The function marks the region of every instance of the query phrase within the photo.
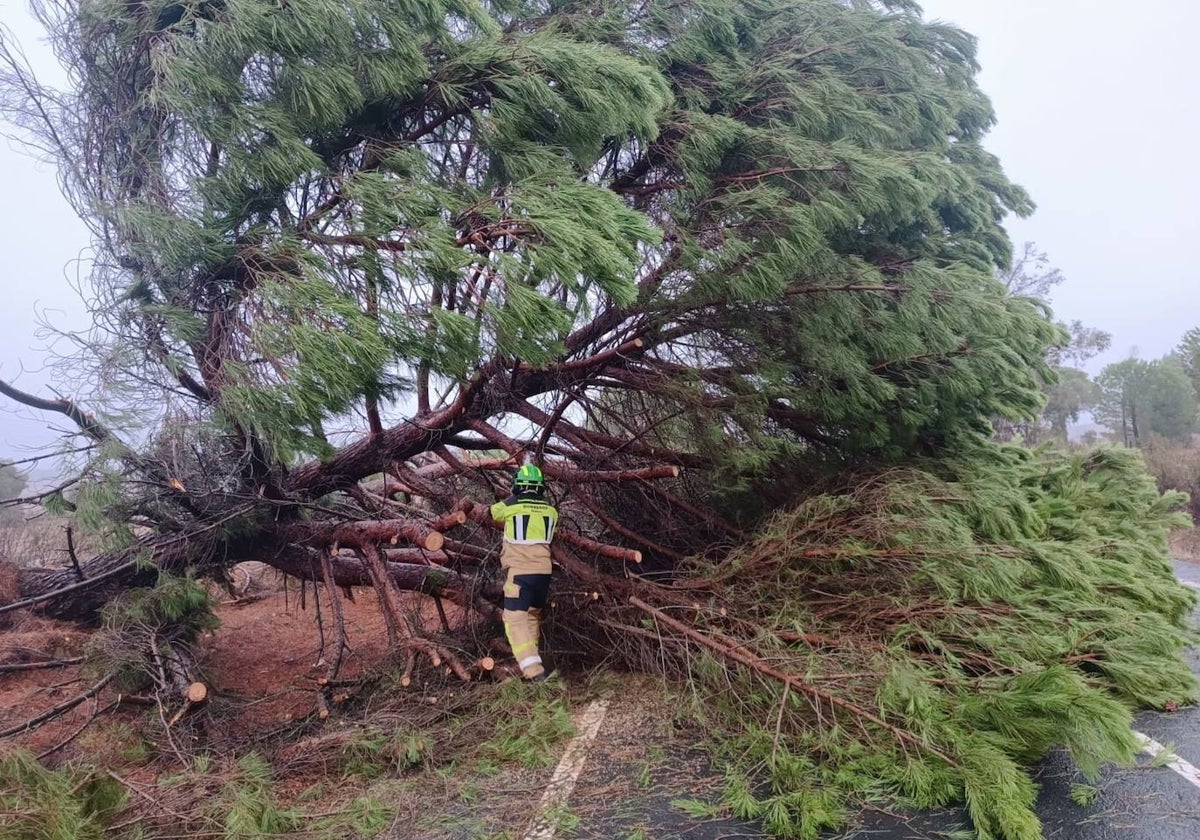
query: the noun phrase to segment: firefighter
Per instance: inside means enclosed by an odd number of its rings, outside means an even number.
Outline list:
[[[533,464],[525,464],[516,472],[513,495],[491,506],[491,515],[497,521],[505,523],[500,566],[507,572],[504,590],[503,621],[507,637],[523,676],[530,681],[543,682],[547,677],[538,649],[541,611],[547,606],[552,569],[550,546],[558,520],[557,510],[545,499],[545,481],[541,470]]]

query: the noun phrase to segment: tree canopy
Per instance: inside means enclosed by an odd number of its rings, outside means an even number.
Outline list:
[[[93,282],[110,335],[93,370],[106,398],[155,397],[157,417],[179,413],[229,429],[272,464],[334,454],[327,427],[364,415],[377,432],[402,418],[457,407],[448,430],[469,416],[494,419],[532,400],[551,410],[577,388],[657,388],[663,415],[685,406],[692,422],[774,451],[788,442],[837,452],[880,451],[895,456],[987,433],[986,417],[1036,411],[1035,371],[1053,332],[1036,306],[1004,297],[988,272],[1009,262],[1009,246],[999,220],[1032,207],[979,143],[994,115],[975,83],[974,40],[898,4],[736,3],[570,4],[550,13],[518,3],[331,4],[309,0],[277,8],[255,2],[147,7],[103,2],[40,7],[62,59],[80,75],[78,89],[54,94],[24,81],[18,115],[47,112],[49,124],[26,124],[62,163],[66,187],[102,247]],[[615,379],[538,377],[505,396],[482,387],[518,364],[541,371],[595,356],[638,338],[645,344]]]
[[[1097,419],[1120,436],[1126,445],[1140,446],[1153,434],[1178,440],[1186,440],[1195,429],[1197,417],[1197,394],[1182,367],[1176,359],[1168,357],[1151,362],[1133,358],[1109,365],[1099,375],[1096,381],[1099,391],[1095,412]]]
[[[1193,327],[1184,334],[1174,353],[1193,386],[1200,394],[1200,327]]]
[[[150,553],[161,570],[216,572],[251,553],[298,575],[427,590],[435,551],[438,587],[468,601],[489,572],[487,546],[440,535],[465,519],[481,525],[513,462],[534,456],[574,506],[558,531],[557,562],[585,580],[643,558],[657,570],[744,533],[746,525],[844,471],[978,449],[990,438],[992,417],[1033,418],[1041,406],[1048,348],[1062,337],[1039,300],[1009,295],[994,273],[1009,266],[1011,247],[1000,220],[1033,207],[981,143],[995,116],[976,83],[975,39],[955,28],[923,20],[912,2],[738,0],[538,3],[459,0],[158,3],[93,0],[35,5],[75,86],[62,92],[41,87],[13,48],[5,50],[4,111],[30,144],[58,162],[66,193],[93,231],[97,253],[90,284],[98,328],[68,369],[82,378],[79,400],[47,400],[1,384],[10,397],[69,416],[93,442],[73,487],[47,500],[104,533],[112,551],[94,561],[107,582],[146,574],[132,559]],[[427,643],[415,641],[386,597],[392,639],[440,658]],[[61,578],[29,572],[25,591],[49,591]],[[76,590],[63,609],[89,605]]]

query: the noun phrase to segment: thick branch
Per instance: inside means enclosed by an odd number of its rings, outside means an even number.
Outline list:
[[[310,462],[291,471],[283,488],[290,493],[313,497],[349,487],[365,476],[386,471],[395,461],[402,461],[434,448],[445,440],[463,429],[464,400],[461,396],[459,401],[444,409],[421,415],[400,425],[384,430],[380,435],[368,435],[338,451],[331,459]]]
[[[679,477],[679,468],[672,465],[664,465],[622,470],[597,470],[575,467],[563,460],[546,460],[541,463],[541,468],[547,477],[569,484],[592,483],[610,483]],[[471,461],[457,468],[452,464],[437,464],[419,468],[418,473],[426,479],[436,479],[461,474],[469,469],[498,470],[512,469],[515,464],[512,458],[494,458]],[[508,444],[515,444],[511,439],[497,435],[497,447],[501,440]]]
[[[641,564],[642,557],[639,551],[601,543],[584,536],[565,529],[560,526],[555,532],[555,538],[563,541],[577,548],[594,553],[601,556],[636,564]]]
[[[97,694],[115,678],[116,673],[110,673],[84,692],[22,723],[4,730],[0,731],[0,739],[27,732],[46,722],[55,718],[69,711]]]
[[[603,524],[613,532],[642,545],[653,552],[676,561],[681,561],[685,559],[683,554],[666,547],[655,541],[635,531],[624,526],[603,510],[601,505],[584,492],[575,496],[600,519]]]
[[[437,596],[474,609],[490,620],[499,620],[498,606],[472,593],[478,592],[499,599],[499,587],[483,587],[477,579],[446,568],[428,565],[387,562],[385,566],[388,576],[398,589]],[[341,587],[373,585],[364,559],[339,555],[330,558],[335,583]],[[269,565],[302,580],[318,580],[321,576],[306,557],[295,551],[285,551],[262,558]]]
[[[323,523],[297,523],[274,526],[268,529],[280,542],[301,544],[323,548],[337,544],[357,546],[377,545],[383,543],[395,544],[401,539],[431,551],[441,550],[444,540],[442,534],[425,524],[405,519],[386,519],[343,523],[333,527]]]
[[[685,467],[704,468],[711,466],[711,460],[701,456],[653,447],[640,442],[634,438],[622,438],[593,429],[584,429],[565,419],[560,419],[553,425],[555,434],[584,451],[602,451],[609,456],[618,452]],[[515,406],[514,411],[542,427],[547,427],[552,419],[550,415],[526,401]]]
[[[64,398],[52,399],[42,398],[19,389],[0,379],[0,393],[20,403],[36,409],[64,414],[75,423],[83,434],[98,442],[106,442],[117,438],[91,414],[84,411],[72,400]]]

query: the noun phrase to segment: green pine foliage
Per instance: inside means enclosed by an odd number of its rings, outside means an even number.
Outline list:
[[[1103,764],[1130,764],[1137,748],[1130,731],[1131,709],[1194,702],[1198,686],[1181,653],[1195,640],[1188,623],[1197,596],[1176,582],[1166,554],[1166,529],[1181,522],[1181,494],[1159,495],[1135,451],[1109,448],[1078,454],[994,447],[989,462],[932,463],[858,482],[853,491],[820,495],[771,520],[753,541],[712,567],[702,562],[696,572],[717,579],[729,616],[748,609],[756,628],[751,648],[775,667],[798,675],[805,684],[854,704],[909,734],[908,741],[853,713],[725,661],[703,658],[690,665],[695,712],[716,730],[731,771],[725,798],[736,814],[761,820],[781,836],[810,838],[843,822],[855,801],[878,801],[920,808],[965,803],[981,839],[1040,840],[1030,766],[1055,747],[1068,750],[1086,779],[1096,779]],[[747,631],[713,610],[700,612],[697,624],[727,635]]]
[[[265,838],[289,835],[301,827],[302,814],[298,811],[281,809],[276,802],[274,791],[274,776],[271,766],[255,753],[251,753],[238,760],[235,771],[226,781],[222,791],[211,803],[211,818],[223,827],[222,837],[226,840],[261,840]]]
[[[429,738],[421,732],[398,727],[389,732],[374,726],[365,728],[342,748],[343,773],[369,779],[389,774],[399,775],[411,769],[418,768],[428,759],[431,752],[431,744]]]
[[[286,0],[89,0],[38,7],[77,86],[54,102],[43,144],[58,151],[66,188],[97,236],[96,309],[113,342],[99,358],[108,395],[156,393],[154,421],[184,417],[169,434],[131,434],[172,454],[197,451],[195,469],[155,476],[153,508],[117,480],[130,474],[124,453],[80,494],[80,516],[99,529],[114,512],[152,509],[169,531],[259,498],[267,475],[336,450],[325,429],[343,429],[361,412],[423,427],[437,405],[472,402],[462,415],[504,425],[517,372],[583,359],[641,337],[644,346],[607,375],[580,381],[532,374],[529,398],[547,405],[571,397],[591,428],[707,463],[686,480],[718,490],[713,505],[764,525],[751,543],[689,571],[716,581],[731,609],[695,609],[701,629],[726,631],[800,677],[808,693],[704,655],[688,661],[699,713],[723,738],[731,758],[728,803],[778,833],[812,838],[868,798],[926,806],[965,801],[982,838],[1037,838],[1028,764],[1056,745],[1068,748],[1085,773],[1130,757],[1129,709],[1191,699],[1195,686],[1180,658],[1194,597],[1172,581],[1163,537],[1178,498],[1158,496],[1134,455],[1033,453],[990,446],[990,418],[1031,419],[1040,414],[1048,348],[1066,341],[1039,301],[1009,295],[993,273],[1011,260],[1002,218],[1033,209],[982,144],[995,116],[978,86],[974,38],[924,18],[910,0]],[[209,619],[189,581],[171,581],[109,613],[110,635],[126,651],[134,627],[193,638]],[[293,818],[272,806],[266,769],[250,762],[226,802],[230,837],[283,833]],[[495,756],[532,761],[571,729],[563,709],[550,703],[532,727],[502,728],[489,744]],[[627,526],[659,533],[661,506],[638,505]],[[169,507],[174,479],[213,508]],[[281,496],[270,513],[286,519],[309,499]]]
[[[215,630],[219,621],[212,612],[212,604],[208,590],[193,578],[173,576],[163,573],[153,588],[134,589],[126,593],[103,612],[104,626],[107,630],[118,632],[132,631],[136,628],[154,628],[168,631],[169,640],[191,644],[201,632]]]
[[[722,411],[696,420],[728,434],[732,425],[752,461],[763,450],[785,453],[790,442],[849,455],[894,458],[957,445],[989,434],[988,416],[1027,416],[1041,405],[1032,372],[1045,370],[1036,354],[1059,336],[1035,302],[1008,298],[985,272],[1009,259],[1009,244],[997,221],[1006,213],[1031,210],[1027,196],[1008,182],[979,143],[994,117],[974,83],[974,42],[968,35],[946,27],[926,24],[910,11],[871,4],[712,2],[681,8],[671,2],[653,6],[655,31],[668,46],[655,57],[676,93],[676,105],[661,128],[669,142],[671,175],[686,185],[651,214],[676,238],[670,280],[655,289],[663,317],[697,330],[694,390],[727,398]],[[724,446],[737,467],[743,452]]]
[[[498,694],[497,709],[504,709],[497,717],[493,736],[483,744],[484,755],[502,761],[513,761],[530,768],[552,766],[557,759],[554,745],[573,737],[576,731],[564,698],[553,689],[535,694],[530,693],[527,686],[514,679],[501,685]]]
[[[154,587],[131,589],[110,603],[100,612],[104,627],[89,640],[89,651],[93,664],[117,675],[117,684],[125,691],[140,691],[154,681],[160,666],[150,657],[153,650],[170,652],[172,647],[191,648],[202,632],[215,630],[219,625],[208,590],[191,577],[178,577],[162,573]]]
[[[14,840],[99,840],[106,836],[105,828],[125,802],[127,793],[119,782],[101,770],[81,765],[69,764],[54,770],[46,768],[30,753],[16,749],[0,756],[0,836]]]
[[[975,40],[955,28],[925,21],[912,3],[754,0],[536,3],[459,0],[137,3],[89,0],[78,7],[42,9],[61,56],[79,77],[46,143],[60,147],[68,189],[111,259],[96,268],[97,298],[130,389],[158,382],[173,403],[181,373],[205,383],[205,418],[257,432],[281,464],[333,451],[323,429],[373,401],[407,412],[418,388],[452,392],[489,361],[541,365],[606,347],[635,332],[646,338],[658,416],[682,417],[688,441],[732,433],[744,446],[722,448],[728,467],[751,474],[772,459],[807,454],[895,459],[986,438],[990,416],[1029,417],[1040,409],[1045,349],[1062,337],[1036,302],[1008,297],[992,274],[1011,257],[1001,218],[1033,207],[980,144],[995,117],[976,83]],[[593,324],[596,342],[567,349],[566,336]],[[108,375],[106,394],[123,392]]]

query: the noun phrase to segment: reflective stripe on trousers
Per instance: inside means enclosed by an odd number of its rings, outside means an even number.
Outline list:
[[[538,644],[540,629],[540,607],[531,606],[526,609],[504,609],[502,615],[507,639],[524,677],[533,678],[545,672],[538,649]],[[506,600],[514,601],[507,606],[520,606],[520,584],[514,580],[518,572],[510,567],[508,571],[504,591]],[[541,591],[544,599],[545,588],[543,582]]]

